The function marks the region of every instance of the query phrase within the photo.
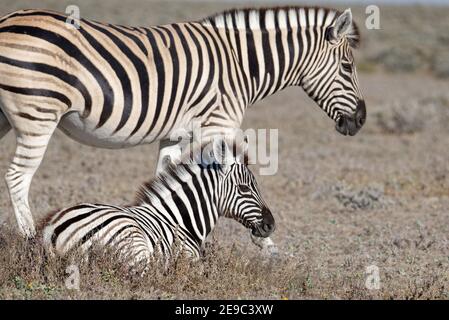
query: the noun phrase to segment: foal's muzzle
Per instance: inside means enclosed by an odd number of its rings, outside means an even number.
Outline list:
[[[358,103],[356,112],[352,115],[343,114],[338,118],[336,126],[336,130],[340,133],[344,135],[348,135],[353,136],[357,133],[364,124],[366,120],[366,108],[364,100],[359,100]]]
[[[275,230],[276,226],[275,227],[275,222],[270,210],[268,208],[264,208],[262,212],[263,217],[261,222],[253,227],[252,232],[253,236],[265,238],[270,236]]]

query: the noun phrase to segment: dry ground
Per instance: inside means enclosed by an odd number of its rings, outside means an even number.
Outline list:
[[[289,89],[258,104],[248,111],[244,128],[279,128],[279,169],[276,175],[259,177],[261,187],[279,225],[272,238],[279,246],[282,255],[276,260],[266,261],[250,242],[248,232],[235,222],[221,220],[211,240],[212,246],[204,261],[192,264],[181,260],[164,272],[156,266],[144,279],[126,274],[107,257],[99,257],[81,266],[81,291],[68,291],[64,286],[66,260],[48,260],[38,243],[26,244],[19,240],[4,226],[0,231],[0,298],[275,298],[386,298],[430,298],[449,299],[449,156],[448,143],[449,98],[447,81],[437,80],[426,74],[388,74],[378,71],[360,74],[360,81],[367,101],[368,123],[358,135],[352,138],[340,136],[334,129],[332,122],[298,89]],[[123,151],[100,150],[80,145],[58,132],[51,142],[46,158],[34,181],[30,196],[33,213],[38,217],[50,210],[82,201],[91,201],[121,204],[131,202],[143,177],[152,178],[156,159],[156,145],[143,146]],[[178,11],[180,4],[154,3],[142,1],[129,1],[126,9],[115,0],[96,5],[91,1],[77,1],[90,17],[122,23],[143,24],[149,14],[155,23],[197,18],[227,6],[223,4],[189,5],[189,10]],[[11,132],[0,144],[0,172],[5,173],[14,148],[13,136]],[[366,268],[371,265],[379,266],[380,273],[380,290],[365,289]],[[10,225],[13,221],[5,185],[0,185],[0,216]],[[2,13],[25,7],[36,7],[37,3],[7,0],[0,9]],[[66,1],[42,1],[40,6],[64,10]]]

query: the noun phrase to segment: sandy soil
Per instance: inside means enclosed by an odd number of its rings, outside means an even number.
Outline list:
[[[279,226],[272,238],[282,251],[278,264],[299,266],[288,274],[291,288],[279,287],[274,283],[263,292],[241,291],[239,297],[303,298],[449,298],[449,152],[447,147],[449,111],[448,83],[423,74],[386,74],[378,72],[360,75],[360,82],[366,97],[369,121],[356,137],[343,137],[334,130],[334,123],[299,89],[291,88],[258,104],[249,110],[244,124],[244,128],[279,128],[279,170],[275,176],[260,176],[258,180]],[[78,144],[58,131],[52,140],[45,159],[33,182],[30,196],[32,209],[36,218],[51,210],[83,201],[91,201],[121,204],[131,202],[143,176],[150,180],[154,171],[157,152],[155,144],[117,151],[96,149]],[[258,255],[256,249],[251,245],[248,233],[238,223],[222,220],[211,240],[224,248],[237,247],[241,255]],[[129,22],[130,18],[123,14],[123,10],[113,5],[116,1],[109,1],[88,12],[90,17],[99,18],[106,15],[114,22]],[[191,13],[179,12],[176,7],[155,3],[155,23],[170,17],[176,20],[195,16]],[[14,148],[14,138],[11,132],[0,144],[0,174],[4,174]],[[380,291],[365,289],[366,268],[371,265],[379,266],[381,283]],[[11,224],[12,213],[4,184],[0,184],[0,218]],[[25,7],[25,1],[8,1],[0,9],[2,13]],[[136,17],[130,19],[140,25],[146,10],[135,10]],[[208,296],[233,298],[228,292],[218,291]],[[48,1],[46,7],[65,8],[59,1]],[[0,294],[9,297],[6,292],[12,283],[3,283]],[[190,292],[189,297],[208,297],[207,293]],[[213,5],[205,5],[202,11],[213,12]],[[102,297],[97,290],[86,297]],[[86,8],[93,2],[85,1]]]

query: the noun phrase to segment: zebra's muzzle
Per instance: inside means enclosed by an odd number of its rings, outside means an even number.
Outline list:
[[[265,238],[270,236],[275,230],[276,228],[275,221],[272,215],[270,210],[266,208],[264,208],[262,214],[263,217],[261,222],[253,226],[252,232],[253,236]]]
[[[336,126],[336,130],[340,133],[344,135],[348,135],[353,136],[357,133],[364,124],[366,120],[366,108],[364,100],[359,100],[355,114],[353,115],[342,114],[337,120]]]
[[[275,229],[275,225],[273,223],[272,225],[268,224],[260,224],[252,229],[252,232],[253,236],[258,237],[264,238],[268,237],[272,234]]]

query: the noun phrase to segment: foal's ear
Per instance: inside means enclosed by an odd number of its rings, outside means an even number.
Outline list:
[[[249,137],[247,135],[243,135],[240,139],[236,138],[235,142],[236,146],[235,155],[235,160],[237,163],[244,164],[248,164]]]
[[[228,165],[232,163],[233,162],[232,151],[229,146],[227,141],[226,140],[223,136],[217,136],[213,138],[212,146],[214,162],[219,164],[222,165]]]
[[[329,41],[333,44],[340,42],[347,34],[351,32],[353,23],[352,20],[352,13],[350,7],[337,17],[337,18],[332,26],[327,30],[327,34],[326,36],[328,41]]]
[[[217,165],[222,166],[226,164],[230,153],[228,144],[224,138],[220,136],[214,136],[208,144],[203,145],[201,152],[201,164],[204,166]]]

